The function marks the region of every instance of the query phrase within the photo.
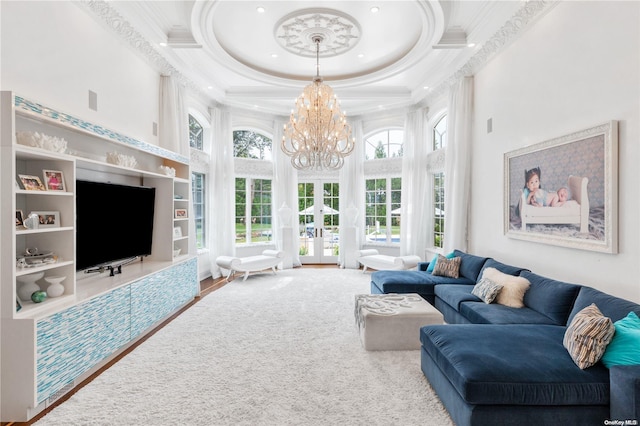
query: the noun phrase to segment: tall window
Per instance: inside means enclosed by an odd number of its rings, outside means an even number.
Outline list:
[[[189,137],[190,147],[199,150],[203,150],[203,128],[201,124],[191,115],[188,116],[189,122]]]
[[[433,185],[434,191],[433,195],[434,215],[434,223],[433,230],[434,242],[433,240],[434,247],[443,248],[444,232],[444,173],[440,172],[433,175]]]
[[[384,130],[365,139],[365,159],[367,160],[397,157],[402,157],[403,153],[403,142],[404,130]]]
[[[391,243],[396,244],[400,242],[400,226],[401,178],[395,177],[389,178],[366,179],[365,183],[366,192],[365,195],[366,214],[365,221],[366,240],[370,243]]]
[[[442,248],[444,241],[444,221],[445,201],[444,178],[445,180],[444,171],[439,171],[432,174],[433,182],[433,197],[432,202],[434,207],[433,218],[433,245],[437,248]],[[447,143],[447,117],[443,116],[435,125],[433,131],[433,151],[444,149]]]
[[[236,232],[236,244],[254,243],[267,242],[272,241],[272,216],[271,197],[272,191],[271,184],[271,180],[265,179],[243,178],[236,178],[236,204],[235,224]]]
[[[193,215],[195,223],[196,233],[195,237],[196,239],[196,245],[198,249],[206,248],[205,227],[205,177],[204,173],[192,172],[192,195]]]

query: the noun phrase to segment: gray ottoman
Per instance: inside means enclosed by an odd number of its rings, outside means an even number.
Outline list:
[[[407,294],[384,294],[380,295],[362,294],[355,296],[355,315],[361,342],[365,350],[415,350],[420,349],[419,331],[422,326],[432,324],[440,324],[444,322],[442,314],[420,296],[414,293]]]

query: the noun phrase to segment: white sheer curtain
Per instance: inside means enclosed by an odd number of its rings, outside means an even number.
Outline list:
[[[473,101],[473,77],[465,77],[452,86],[449,98],[447,130],[448,137],[447,142],[445,164],[445,208],[444,251],[449,252],[455,249],[466,251],[468,247],[468,215],[470,192],[470,184],[471,128]]]
[[[339,240],[341,243],[346,241],[345,228],[343,225],[348,223],[347,212],[351,207],[355,207],[358,212],[356,225],[360,233],[355,236],[358,240],[364,228],[365,218],[364,157],[364,146],[362,120],[355,120],[351,122],[352,134],[356,141],[354,151],[347,157],[339,175],[339,199],[340,211],[339,221],[340,225]],[[340,250],[339,255],[339,265],[345,265],[345,250]],[[356,240],[356,250],[360,248],[360,242]],[[340,247],[344,247],[343,243]]]
[[[182,88],[172,76],[161,76],[160,81],[160,91],[159,96],[160,107],[159,116],[159,145],[164,148],[180,154],[186,157],[190,156],[188,116]],[[194,215],[190,214],[188,219],[189,235],[196,235],[195,219]],[[188,249],[189,253],[196,253],[197,249],[195,238],[191,238]],[[192,205],[191,212],[195,211]]]
[[[430,233],[432,205],[430,191],[426,190],[425,185],[430,181],[427,169],[428,137],[427,125],[428,121],[428,109],[422,108],[418,110],[409,112],[405,120],[405,137],[403,145],[401,211],[401,240],[400,247],[401,255],[417,255],[424,258],[424,251],[427,246]]]
[[[272,186],[273,200],[272,206],[273,230],[277,247],[280,251],[284,249],[283,244],[282,225],[278,213],[278,209],[285,205],[291,209],[291,233],[290,237],[294,243],[294,249],[286,255],[291,256],[293,268],[301,265],[298,248],[299,240],[297,220],[298,202],[298,194],[297,190],[298,182],[297,170],[291,165],[290,158],[284,154],[280,148],[281,139],[282,141],[284,120],[277,120],[274,124],[275,129],[273,137],[273,144],[272,148],[273,158],[273,173],[274,177]]]
[[[188,121],[185,103],[182,89],[176,80],[171,76],[161,76],[160,81],[160,93],[159,130],[159,145],[164,148],[189,157],[188,127],[187,122]]]
[[[231,113],[217,108],[210,109],[212,136],[212,147],[209,176],[211,180],[208,193],[212,214],[208,215],[209,223],[209,241],[211,268],[212,277],[221,276],[220,269],[214,262],[219,255],[235,256],[235,217],[234,213],[235,203],[235,183]]]

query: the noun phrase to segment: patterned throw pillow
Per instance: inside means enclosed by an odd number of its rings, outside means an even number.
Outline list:
[[[484,277],[473,287],[472,294],[476,296],[488,304],[492,303],[500,291],[503,287],[502,285],[495,282],[485,277]]]
[[[459,270],[461,261],[461,257],[455,257],[451,259],[448,259],[442,255],[438,255],[438,259],[435,266],[434,270],[432,274],[438,276],[443,276],[453,278],[459,278]]]
[[[604,316],[594,303],[583,309],[575,315],[564,335],[563,344],[568,351],[573,360],[580,369],[585,369],[597,363],[603,355],[615,332],[615,328],[610,318]]]

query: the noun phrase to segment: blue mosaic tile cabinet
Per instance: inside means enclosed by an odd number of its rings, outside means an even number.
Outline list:
[[[196,257],[186,261],[98,297],[38,321],[36,326],[37,332],[37,404],[41,403],[80,376],[178,309],[197,295],[198,290]]]
[[[188,218],[174,218],[175,208],[190,210],[191,204],[189,158],[154,145],[134,139],[117,132],[6,91],[0,91],[0,231],[4,239],[0,246],[1,360],[1,422],[27,422],[174,313],[190,303],[199,293],[197,261]],[[123,266],[121,275],[109,276],[108,272],[89,274],[76,270],[76,233],[75,182],[88,176],[97,180],[115,181],[156,188],[152,251],[144,260]],[[64,294],[38,303],[17,299],[22,277],[42,271],[45,276],[64,276]],[[16,175],[21,174],[42,176],[42,169],[61,170],[64,174],[66,190],[56,193],[24,190],[16,187]],[[16,210],[58,211],[61,226],[47,229],[21,229],[12,223]],[[57,255],[57,261],[27,268],[16,265],[16,255],[30,247],[46,248]],[[43,146],[27,146],[17,141],[19,132],[36,133],[68,141],[67,149],[61,153]],[[114,151],[134,156],[138,162],[132,167],[109,164],[106,154]],[[163,172],[169,167],[175,170],[175,175]],[[176,227],[182,228],[179,237],[173,232]]]

